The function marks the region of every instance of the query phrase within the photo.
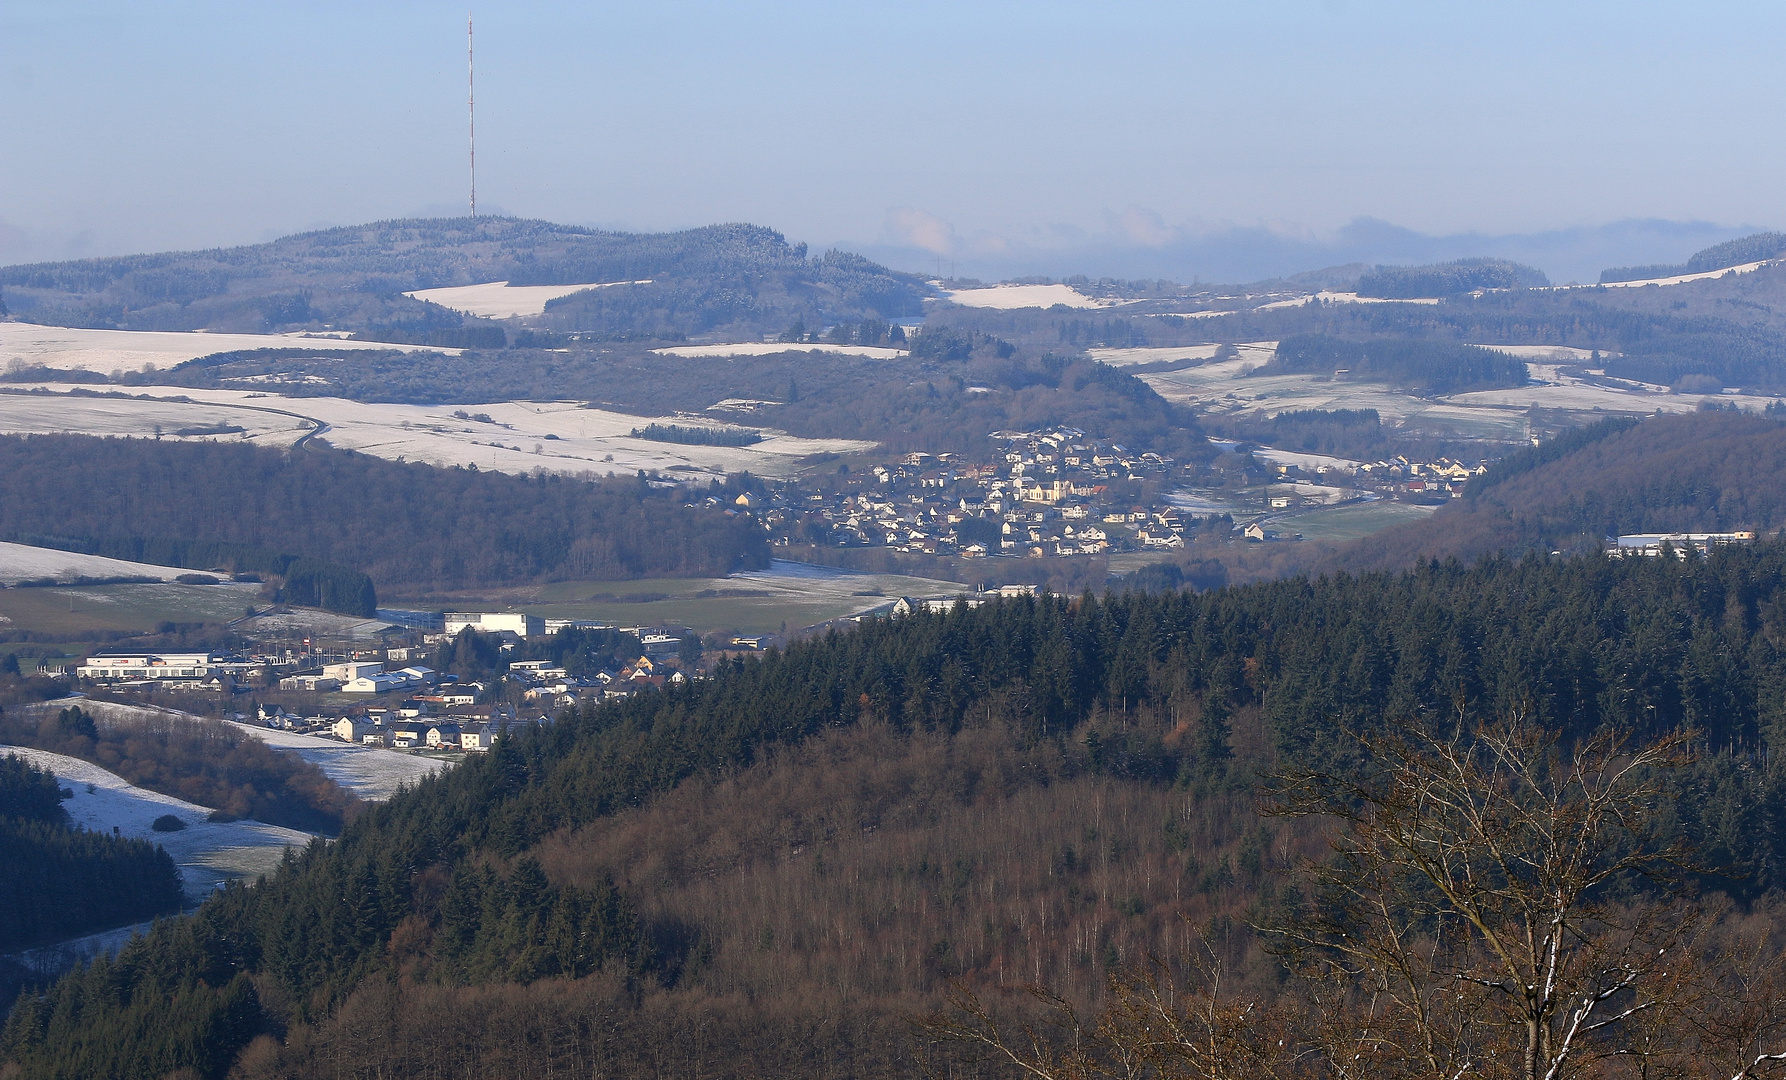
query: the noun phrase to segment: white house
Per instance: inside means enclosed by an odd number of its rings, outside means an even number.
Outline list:
[[[470,752],[485,752],[491,749],[495,739],[500,732],[500,728],[496,725],[485,723],[464,725],[460,731],[460,745],[463,750]]]
[[[332,726],[331,731],[337,738],[350,743],[362,743],[366,735],[374,733],[379,730],[379,726],[363,717],[343,717]]]

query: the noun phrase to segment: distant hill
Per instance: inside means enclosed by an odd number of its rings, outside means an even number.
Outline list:
[[[1340,550],[1332,565],[1353,569],[1398,569],[1430,558],[1471,560],[1498,551],[1593,550],[1609,535],[1637,532],[1771,530],[1786,524],[1786,424],[1772,418],[1711,412],[1657,417],[1637,423],[1612,421],[1570,433],[1552,444],[1512,455],[1475,483],[1471,491],[1420,522],[1377,534]]]
[[[818,328],[838,321],[885,320],[919,314],[923,282],[847,253],[829,252],[815,259],[772,229],[746,224],[718,225],[666,234],[630,234],[513,218],[401,219],[305,233],[246,247],[0,267],[0,281],[13,317],[56,325],[151,330],[271,331],[344,329],[395,341],[489,348],[505,344],[500,326],[401,295],[410,290],[507,280],[517,285],[650,281],[648,285],[565,298],[542,323],[618,340],[679,338],[726,328],[751,336],[781,331],[798,321]]]
[[[1732,240],[1701,250],[1683,264],[1660,264],[1612,268],[1602,271],[1598,281],[1602,283],[1638,281],[1709,272],[1777,258],[1786,253],[1786,233],[1764,232]]]
[[[1482,289],[1503,289],[1547,286],[1551,283],[1541,270],[1525,265],[1494,258],[1473,258],[1425,266],[1378,266],[1358,277],[1357,292],[1362,296],[1398,299],[1438,298],[1462,294]]]

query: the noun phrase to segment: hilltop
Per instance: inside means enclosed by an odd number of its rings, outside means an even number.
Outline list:
[[[891,319],[919,314],[921,281],[841,251],[813,257],[772,229],[746,224],[724,224],[665,234],[621,233],[516,218],[398,219],[306,233],[243,247],[23,265],[0,269],[7,306],[15,317],[54,325],[141,330],[205,330],[256,333],[302,330],[363,332],[378,339],[444,345],[503,345],[497,324],[402,294],[420,290],[505,281],[517,286],[631,283],[625,290],[561,300],[546,324],[586,331],[598,338],[681,338],[710,331],[779,332],[798,321],[820,326],[847,319]]]

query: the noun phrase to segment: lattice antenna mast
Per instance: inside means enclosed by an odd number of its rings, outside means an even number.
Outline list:
[[[475,127],[475,78],[473,25],[471,13],[468,12],[468,120],[470,181],[470,215],[476,217]]]

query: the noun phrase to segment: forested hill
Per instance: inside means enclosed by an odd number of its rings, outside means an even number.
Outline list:
[[[1721,412],[1651,417],[1640,422],[1614,420],[1572,432],[1551,444],[1511,455],[1474,482],[1464,498],[1451,501],[1424,521],[1382,533],[1344,548],[1330,565],[1359,569],[1395,569],[1429,557],[1472,559],[1496,551],[1597,551],[1607,536],[1636,532],[1774,530],[1786,523],[1786,423],[1779,419]]]
[[[1786,836],[1768,825],[1786,804],[1786,756],[1767,752],[1786,735],[1786,545],[1771,543],[1694,560],[1491,559],[1474,568],[1434,564],[1406,574],[1302,579],[1204,593],[1095,599],[1027,598],[877,623],[722,667],[709,679],[564,716],[393,798],[253,887],[237,887],[14,1009],[0,1046],[19,1077],[161,1076],[184,1068],[206,1078],[449,1075],[911,1076],[918,1072],[905,1019],[930,1007],[951,978],[990,993],[1041,982],[1080,1000],[1096,997],[1107,972],[1179,947],[1188,917],[1228,965],[1223,977],[1262,996],[1284,991],[1244,927],[1287,902],[1291,856],[1324,851],[1319,832],[1254,816],[1252,781],[1268,768],[1346,768],[1347,727],[1520,714],[1566,734],[1616,728],[1648,735],[1696,726],[1705,755],[1668,791],[1672,831],[1739,875],[1706,882],[1749,898],[1781,889]]]
[[[690,498],[679,490],[651,488],[643,478],[592,481],[556,476],[525,477],[391,461],[327,447],[282,451],[231,444],[40,435],[0,437],[0,537],[138,558],[187,545],[245,545],[341,564],[370,575],[380,593],[414,596],[464,588],[560,580],[668,575],[703,576],[768,565],[768,547],[761,528],[746,519],[684,505]],[[107,478],[101,498],[84,486]]]
[[[839,321],[918,315],[924,287],[921,281],[841,251],[814,257],[773,230],[746,224],[717,225],[661,235],[611,232],[521,218],[400,219],[306,233],[245,247],[13,266],[0,269],[0,284],[13,317],[56,325],[157,330],[269,331],[347,329],[383,340],[486,347],[504,342],[500,326],[402,296],[406,291],[507,280],[517,285],[645,282],[566,298],[555,307],[551,324],[612,338],[675,337],[721,328],[778,333],[797,321],[820,327]]]
[[[1486,289],[1507,289],[1549,286],[1549,282],[1543,272],[1535,268],[1505,260],[1489,258],[1472,258],[1441,264],[1418,266],[1377,266],[1363,273],[1356,284],[1357,292],[1363,296],[1398,299],[1446,297]]]
[[[1765,260],[1775,259],[1786,253],[1786,234],[1764,232],[1728,241],[1697,252],[1684,264],[1659,264],[1612,268],[1602,271],[1599,281],[1605,283],[1656,279],[1688,274],[1704,273]]]

